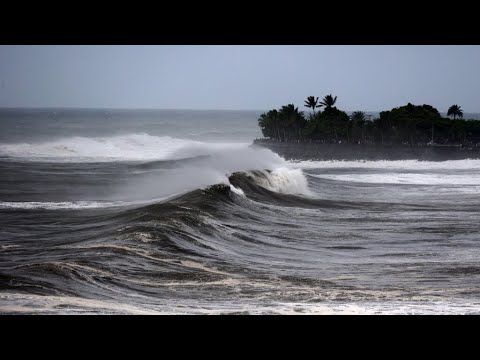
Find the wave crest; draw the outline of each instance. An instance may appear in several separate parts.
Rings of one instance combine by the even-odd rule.
[[[305,195],[309,196],[312,195],[308,187],[308,182],[301,169],[290,169],[282,166],[271,171],[262,170],[264,171],[256,171],[248,172],[253,178],[254,181],[259,185],[271,191],[283,194],[300,195]]]
[[[41,143],[30,143],[0,144],[0,156],[4,156],[34,161],[81,162],[135,161],[164,160],[174,160],[207,155],[214,151],[236,148],[246,147],[248,144],[238,143],[231,144],[221,143],[206,143],[198,141],[163,136],[159,137],[143,133],[108,137],[96,137],[92,138],[82,137],[65,138]]]

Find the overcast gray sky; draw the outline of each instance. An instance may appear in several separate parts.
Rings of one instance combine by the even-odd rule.
[[[270,109],[292,102],[302,107],[304,99],[310,95],[322,97],[330,93],[338,96],[337,106],[344,110],[380,111],[408,103],[433,105],[444,113],[451,104],[459,104],[465,112],[480,112],[480,46],[416,46],[0,46],[0,107],[68,107],[198,109]]]

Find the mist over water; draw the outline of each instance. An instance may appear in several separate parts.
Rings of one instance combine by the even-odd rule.
[[[381,313],[480,313],[479,223],[480,219],[480,160],[436,161],[336,161],[286,160],[269,150],[250,146],[254,138],[261,136],[257,126],[258,111],[187,111],[65,110],[0,110],[0,306],[0,313],[116,313],[139,314],[188,313],[360,314]]]

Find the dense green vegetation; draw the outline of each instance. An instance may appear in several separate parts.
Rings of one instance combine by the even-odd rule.
[[[285,105],[278,110],[271,110],[261,115],[258,122],[264,137],[278,141],[315,141],[331,143],[403,144],[416,145],[425,145],[430,143],[439,144],[475,144],[480,143],[480,121],[462,119],[463,113],[459,105],[452,105],[446,114],[454,119],[442,117],[437,109],[429,105],[418,105],[408,104],[404,106],[380,112],[378,119],[369,120],[364,112],[356,111],[349,115],[335,106],[337,98],[330,94],[324,97],[320,103],[314,96],[309,96],[305,102],[305,107],[313,109],[312,113],[305,114],[292,104]]]

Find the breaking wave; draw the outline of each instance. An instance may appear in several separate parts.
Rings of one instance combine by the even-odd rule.
[[[65,138],[48,142],[32,143],[0,144],[0,156],[35,161],[74,162],[93,162],[171,160],[187,158],[210,154],[212,152],[228,149],[235,149],[246,148],[249,144],[237,143],[210,143],[164,136],[159,137],[143,133],[118,136],[89,138],[85,137],[79,137]]]

